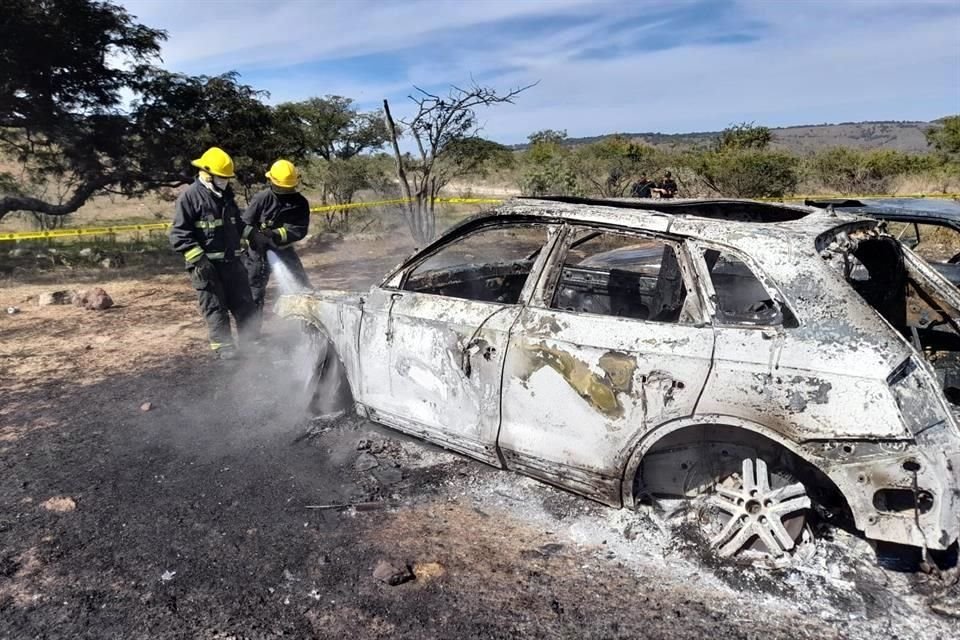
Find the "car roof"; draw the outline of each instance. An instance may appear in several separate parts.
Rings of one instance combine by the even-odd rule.
[[[871,224],[868,220],[842,212],[801,205],[790,205],[741,199],[677,199],[668,201],[639,199],[592,199],[561,197],[544,198],[514,198],[463,223],[468,224],[500,217],[545,218],[675,234],[720,241],[756,237],[801,241],[805,238],[814,239],[827,231],[859,220],[864,224]]]
[[[876,198],[872,199],[807,199],[804,204],[820,208],[832,207],[835,211],[839,210],[855,214],[889,220],[897,220],[921,222],[926,221],[946,224],[960,229],[960,201],[954,199],[936,198]]]

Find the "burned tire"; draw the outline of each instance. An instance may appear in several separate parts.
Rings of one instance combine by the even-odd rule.
[[[761,556],[776,560],[794,554],[800,542],[812,540],[815,526],[824,521],[834,524],[848,523],[846,503],[829,479],[816,468],[774,441],[759,434],[728,425],[696,425],[667,434],[644,453],[634,480],[633,492],[637,504],[648,504],[662,514],[686,547],[698,555],[719,560],[754,560]]]

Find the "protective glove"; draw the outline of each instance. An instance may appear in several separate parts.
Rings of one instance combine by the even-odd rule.
[[[206,255],[202,255],[194,264],[194,267],[198,275],[205,280],[210,280],[216,278],[216,268]]]
[[[257,252],[262,253],[267,250],[274,247],[274,244],[271,236],[266,233],[257,230],[253,230],[248,239],[252,248]]]

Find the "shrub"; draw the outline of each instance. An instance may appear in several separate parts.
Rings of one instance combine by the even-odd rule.
[[[753,148],[729,148],[725,150],[690,152],[685,159],[685,163],[708,189],[722,196],[743,198],[782,197],[795,192],[799,181],[799,159],[789,154]]]

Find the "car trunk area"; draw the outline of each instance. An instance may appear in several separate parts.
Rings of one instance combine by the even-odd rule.
[[[856,232],[843,238],[841,251],[833,252],[829,262],[842,271],[843,276],[857,293],[903,335],[934,369],[946,397],[955,408],[960,408],[960,311],[949,285],[930,273],[891,236],[868,232]]]

